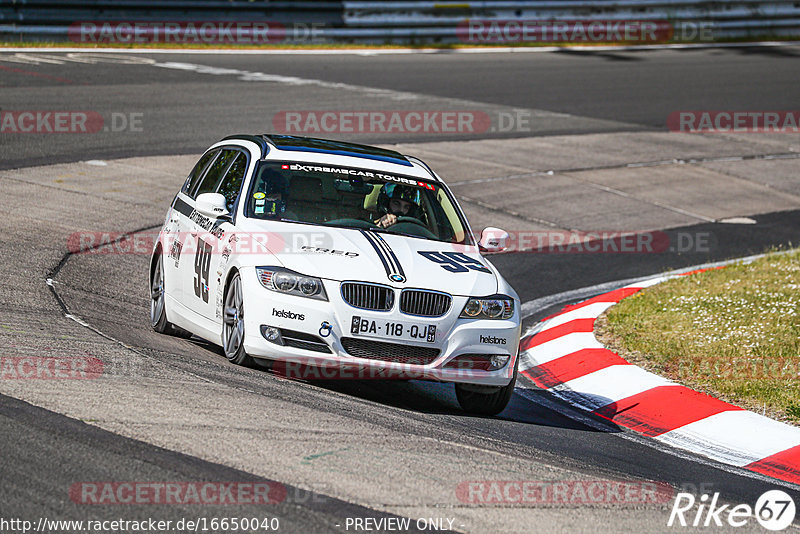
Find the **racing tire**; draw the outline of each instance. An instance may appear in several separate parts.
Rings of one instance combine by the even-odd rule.
[[[505,386],[482,386],[470,384],[455,383],[455,392],[459,404],[464,411],[471,414],[489,416],[497,415],[505,409],[509,402],[513,393],[517,376],[517,368],[515,367],[514,373],[509,384]]]
[[[153,269],[152,269],[150,285],[151,301],[150,313],[151,325],[154,331],[163,334],[187,338],[191,337],[191,333],[174,325],[167,320],[164,276],[163,259],[162,255],[159,253]]]
[[[226,289],[225,294],[223,308],[222,342],[223,350],[226,357],[231,363],[247,367],[253,367],[255,363],[253,358],[246,353],[244,346],[244,311],[241,279],[238,271],[232,277]]]

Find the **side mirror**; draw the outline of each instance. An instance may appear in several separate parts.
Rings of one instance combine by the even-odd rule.
[[[481,251],[488,252],[503,252],[508,248],[508,244],[510,237],[509,233],[501,229],[493,227],[487,227],[481,232],[481,236],[479,242],[479,247]]]
[[[196,210],[203,215],[213,218],[222,218],[230,215],[230,214],[226,206],[226,199],[222,194],[216,193],[203,193],[198,196],[196,200]]]

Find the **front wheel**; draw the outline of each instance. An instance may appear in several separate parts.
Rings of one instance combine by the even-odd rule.
[[[457,383],[455,385],[455,393],[460,406],[465,411],[472,414],[489,416],[498,414],[504,410],[508,404],[510,400],[514,390],[517,374],[516,367],[509,385],[499,387]]]
[[[223,315],[223,326],[222,339],[224,352],[227,359],[237,365],[252,367],[255,361],[245,352],[244,343],[245,326],[244,319],[244,311],[241,280],[239,273],[236,273],[229,283],[224,300]]]

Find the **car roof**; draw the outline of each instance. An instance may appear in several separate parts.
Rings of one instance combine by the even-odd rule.
[[[241,134],[227,137],[222,141],[241,140],[254,142],[262,148],[262,158],[277,159],[284,159],[319,163],[338,164],[344,166],[353,165],[366,166],[384,171],[430,179],[439,180],[427,165],[416,158],[405,156],[396,151],[367,145],[317,138],[275,134],[247,135]],[[369,160],[369,165],[363,161],[357,160]]]

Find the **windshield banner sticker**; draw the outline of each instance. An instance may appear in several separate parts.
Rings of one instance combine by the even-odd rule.
[[[436,187],[430,183],[411,178],[400,176],[386,174],[375,171],[370,171],[362,169],[356,169],[340,167],[335,167],[305,164],[282,164],[280,169],[287,170],[291,170],[297,172],[318,173],[341,174],[351,176],[357,176],[367,178],[374,178],[382,180],[405,184],[417,187],[423,187],[435,191]]]

